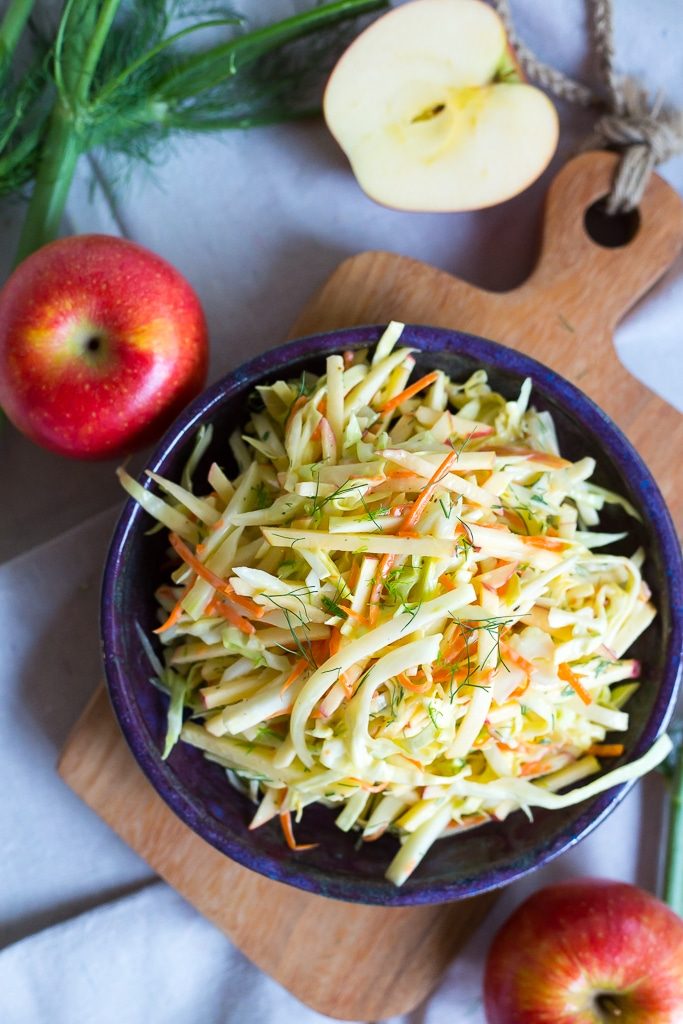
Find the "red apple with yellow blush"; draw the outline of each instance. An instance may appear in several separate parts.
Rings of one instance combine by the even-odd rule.
[[[666,904],[633,885],[601,879],[576,879],[538,890],[515,911],[494,938],[487,960],[484,984],[484,1001],[488,1024],[683,1024],[683,921]]]
[[[120,456],[154,441],[205,383],[208,349],[206,321],[197,296],[185,278],[166,261],[137,244],[114,236],[85,235],[65,238],[46,245],[20,263],[0,292],[0,405],[17,428],[40,445],[64,455],[86,459]]]

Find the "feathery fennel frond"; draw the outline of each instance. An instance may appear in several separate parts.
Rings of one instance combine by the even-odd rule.
[[[205,132],[252,127],[309,115],[319,110],[321,88],[330,69],[359,27],[357,19],[386,7],[389,0],[334,0],[278,22],[248,31],[240,14],[225,4],[195,0],[65,0],[57,30],[36,65],[37,74],[30,82],[15,85],[7,60],[0,70],[3,110],[0,116],[0,194],[13,191],[36,177],[19,247],[19,259],[56,235],[78,158],[95,146],[126,157],[152,160],[158,143],[178,132]],[[15,15],[5,34],[7,41],[15,39],[33,0],[13,0]],[[0,50],[3,54],[3,25],[0,21]]]

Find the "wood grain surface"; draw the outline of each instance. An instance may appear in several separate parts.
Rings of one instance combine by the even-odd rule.
[[[683,522],[683,481],[670,472],[671,453],[682,449],[683,417],[629,374],[617,357],[611,339],[616,322],[669,267],[683,244],[683,205],[676,192],[654,175],[639,210],[640,224],[634,239],[620,248],[605,248],[592,241],[584,227],[585,211],[608,192],[617,159],[608,153],[590,153],[575,159],[560,172],[549,192],[540,257],[534,273],[519,289],[503,294],[487,293],[423,263],[389,253],[363,253],[344,262],[304,310],[291,332],[292,336],[361,323],[382,323],[392,319],[461,329],[510,344],[552,366],[583,388],[620,424],[658,477],[679,525]],[[373,1020],[409,1011],[429,993],[490,902],[488,896],[448,906],[399,909],[357,906],[324,899],[263,878],[228,860],[179,821],[152,788],[135,763],[116,725],[104,688],[100,687],[68,740],[59,764],[60,774],[73,789],[166,880],[230,937],[251,960],[315,1010],[343,1019]]]

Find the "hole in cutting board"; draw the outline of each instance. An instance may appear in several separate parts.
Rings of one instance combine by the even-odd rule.
[[[587,209],[584,216],[584,227],[590,238],[597,244],[606,248],[618,248],[627,245],[636,235],[640,226],[640,215],[637,209],[621,213],[611,214],[607,212],[606,201],[606,196],[598,200]]]

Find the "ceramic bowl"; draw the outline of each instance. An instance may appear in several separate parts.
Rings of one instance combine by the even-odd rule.
[[[187,825],[230,858],[266,876],[320,894],[350,901],[395,906],[456,900],[505,885],[545,863],[576,844],[611,812],[630,787],[621,785],[579,805],[558,812],[535,811],[533,823],[521,813],[435,844],[411,878],[399,889],[384,879],[384,871],[397,847],[391,835],[371,844],[358,844],[355,836],[336,829],[333,812],[320,806],[307,809],[296,833],[299,843],[318,842],[317,849],[300,854],[287,849],[277,821],[252,832],[246,828],[254,807],[228,783],[223,770],[189,745],[179,743],[166,763],[159,757],[165,731],[166,697],[149,684],[150,669],[136,633],[137,622],[149,636],[156,625],[153,592],[161,580],[166,544],[163,533],[148,535],[151,519],[129,499],[116,527],[105,569],[101,618],[106,676],[113,706],[132,753],[159,794]],[[680,663],[683,610],[683,574],[679,544],[666,505],[647,467],[614,423],[575,386],[538,362],[499,344],[454,331],[407,326],[401,341],[418,349],[416,372],[439,367],[457,381],[483,366],[494,388],[510,398],[517,396],[523,378],[533,378],[533,404],[553,413],[563,454],[572,460],[589,454],[597,460],[595,481],[628,497],[643,519],[638,525],[615,505],[605,511],[600,528],[611,531],[626,527],[630,533],[625,553],[642,544],[648,554],[645,576],[660,614],[632,652],[643,664],[643,684],[629,705],[631,726],[624,738],[627,760],[643,754],[664,728],[673,706]],[[204,481],[210,460],[227,461],[227,436],[246,416],[246,398],[256,384],[298,375],[304,368],[323,373],[326,354],[373,344],[383,328],[371,326],[337,331],[284,344],[241,366],[203,393],[177,420],[160,443],[148,465],[158,473],[177,480],[200,425],[214,424],[213,443],[194,477]]]

